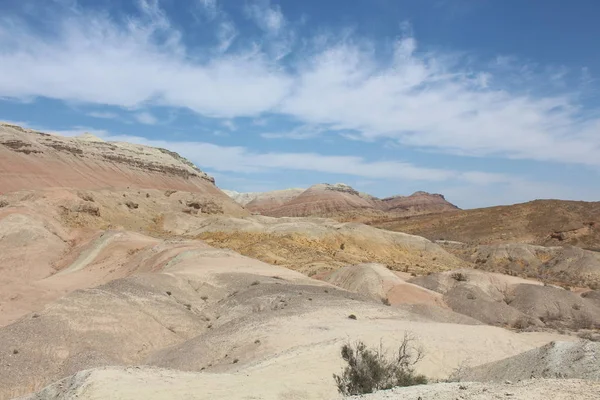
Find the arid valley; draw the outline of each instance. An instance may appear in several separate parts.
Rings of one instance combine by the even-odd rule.
[[[428,384],[363,395],[365,399],[599,399],[600,382],[600,203],[548,200],[486,209],[460,210],[441,195],[425,193],[379,199],[342,184],[317,184],[309,188],[265,193],[223,193],[209,176],[181,156],[168,150],[120,142],[106,142],[89,134],[68,138],[3,123],[0,132],[0,399],[341,399],[333,377],[344,369],[340,347],[360,340],[370,346],[398,347],[408,333],[424,354],[414,369],[427,378]]]

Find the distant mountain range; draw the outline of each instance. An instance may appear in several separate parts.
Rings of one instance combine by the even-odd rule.
[[[266,192],[242,193],[224,190],[224,192],[237,202],[252,212],[273,217],[304,217],[309,216],[332,217],[346,217],[353,219],[385,217],[386,215],[403,216],[409,216],[436,213],[457,210],[456,206],[445,200],[444,196],[440,194],[432,194],[420,191],[408,196],[396,196],[380,199],[374,196],[360,192],[343,183],[335,184],[317,184],[305,189],[296,188]]]

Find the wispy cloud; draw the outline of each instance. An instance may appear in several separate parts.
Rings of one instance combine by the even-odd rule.
[[[237,126],[233,120],[227,119],[228,120],[224,120],[221,122],[224,127],[231,131],[233,131],[237,130]]]
[[[135,119],[139,122],[143,124],[149,125],[153,125],[157,123],[158,123],[158,119],[155,116],[148,112],[143,112],[135,114]]]
[[[265,132],[260,134],[261,137],[267,139],[284,139],[303,140],[315,138],[325,132],[327,128],[320,126],[306,125],[302,125],[292,129],[288,131],[282,132]]]
[[[272,34],[278,34],[284,27],[286,23],[286,20],[279,5],[271,5],[269,0],[255,0],[254,2],[247,5],[246,7],[246,11],[249,17],[262,29],[266,32]]]
[[[219,50],[186,47],[180,31],[172,25],[157,1],[139,0],[140,16],[128,18],[126,25],[104,14],[78,8],[76,13],[69,9],[56,16],[48,34],[42,34],[16,15],[4,13],[0,20],[0,97],[22,99],[41,96],[61,100],[138,109],[157,105],[189,109],[205,116],[228,118],[243,116],[257,118],[266,113],[282,115],[318,130],[330,130],[335,134],[350,132],[348,139],[377,140],[429,151],[469,156],[535,160],[600,166],[600,119],[579,104],[577,94],[570,90],[556,89],[552,94],[536,92],[536,77],[560,82],[570,71],[540,69],[510,57],[498,58],[478,69],[473,64],[437,51],[419,51],[419,42],[405,25],[391,52],[380,50],[366,39],[352,34],[327,34],[323,40],[310,37],[296,43],[281,8],[266,1],[250,2],[246,8],[247,14],[265,33],[264,37],[230,45],[240,26],[218,25],[216,34]],[[525,75],[531,84],[529,91],[525,91],[505,79],[507,75]],[[283,136],[281,132],[267,132],[265,137]],[[202,6],[210,9],[216,2],[203,1]],[[592,80],[587,71],[584,75],[586,81]]]
[[[151,140],[141,137],[125,135],[113,135],[106,133],[101,133],[103,139],[111,141],[124,141],[158,147],[169,148],[190,159],[202,168],[223,172],[229,172],[245,174],[252,174],[268,172],[293,171],[309,171],[323,173],[344,175],[362,178],[387,180],[438,181],[456,180],[480,185],[484,184],[511,181],[517,179],[503,174],[498,174],[474,171],[460,171],[422,167],[400,161],[370,161],[358,156],[327,155],[316,153],[264,152],[256,152],[240,146],[222,146],[204,142],[180,142],[160,140]]]
[[[104,119],[115,119],[119,118],[119,115],[115,113],[111,112],[89,112],[85,115],[95,118]]]

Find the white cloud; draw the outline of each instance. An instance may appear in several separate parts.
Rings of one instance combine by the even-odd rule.
[[[230,47],[236,38],[238,34],[237,30],[232,22],[228,20],[220,22],[217,32],[218,44],[218,48],[219,52],[226,52]]]
[[[418,56],[413,39],[403,39],[398,42],[392,63],[385,65],[376,62],[371,51],[364,51],[352,44],[343,44],[327,49],[315,57],[303,67],[294,95],[287,98],[283,105],[283,111],[311,124],[330,124],[338,129],[358,130],[365,139],[394,139],[406,146],[421,147],[455,154],[478,156],[495,156],[599,165],[600,137],[593,138],[588,134],[599,121],[582,118],[580,109],[569,96],[539,97],[489,88],[491,75],[458,70],[452,71],[435,55]]]
[[[311,139],[317,137],[325,132],[325,127],[308,125],[302,125],[292,129],[288,131],[282,132],[265,132],[260,134],[261,137],[267,139],[287,139],[302,140]]]
[[[143,124],[152,125],[157,124],[158,120],[155,116],[148,112],[143,112],[135,114],[135,117],[137,121]]]
[[[111,112],[89,112],[85,115],[87,115],[94,118],[105,119],[115,119],[119,118],[118,114]]]
[[[289,90],[291,80],[259,52],[247,52],[212,58],[203,63],[192,62],[180,40],[180,34],[169,25],[163,13],[154,7],[152,3],[142,2],[146,20],[131,19],[127,26],[118,25],[103,14],[82,13],[57,21],[55,35],[41,35],[27,28],[27,24],[18,18],[0,17],[0,96],[18,98],[41,96],[71,101],[135,108],[148,102],[175,107],[186,107],[205,115],[216,116],[253,115],[274,107]],[[155,41],[157,36],[164,38],[159,42]]]
[[[311,127],[353,133],[343,136],[352,139],[379,140],[427,150],[469,156],[491,156],[600,166],[600,119],[588,115],[575,99],[577,94],[568,92],[542,96],[503,84],[503,70],[535,80],[535,68],[527,64],[520,66],[515,57],[498,57],[489,70],[477,70],[437,52],[419,52],[419,47],[407,24],[402,26],[405,36],[397,41],[391,54],[379,53],[365,40],[348,33],[337,40],[332,34],[325,41],[302,37],[304,46],[284,62],[280,61],[294,46],[293,35],[286,37],[288,23],[280,8],[264,0],[246,6],[248,15],[268,34],[259,41],[249,40],[232,50],[231,42],[238,34],[235,25],[220,24],[217,33],[219,52],[185,48],[180,32],[172,26],[156,0],[139,0],[142,17],[132,18],[124,25],[104,15],[80,9],[55,15],[52,32],[42,35],[16,16],[5,13],[0,18],[0,98],[26,99],[42,96],[54,99],[137,109],[158,105],[190,109],[205,116],[229,118],[244,116],[259,118],[266,113],[283,114]],[[541,76],[558,82],[565,77],[564,69],[550,69]],[[203,7],[217,7],[214,1],[203,1]],[[587,70],[584,75],[587,82],[592,79]],[[320,43],[311,49],[306,43]]]
[[[208,15],[209,17],[214,18],[216,15],[218,11],[217,5],[217,1],[215,0],[198,0],[198,3],[202,8]]]
[[[237,130],[237,127],[234,121],[233,121],[229,119],[221,122],[224,127],[231,131],[233,131]]]
[[[421,167],[409,163],[398,161],[368,161],[361,157],[355,156],[337,156],[315,153],[257,152],[238,146],[222,146],[204,142],[176,142],[160,140],[150,140],[142,137],[122,135],[111,135],[101,131],[93,133],[101,136],[107,141],[123,141],[170,149],[177,152],[195,163],[202,168],[223,172],[250,174],[269,172],[278,172],[284,170],[307,171],[332,174],[338,174],[370,179],[397,180],[432,181],[436,182],[454,180],[477,184],[492,182],[511,181],[515,178],[506,175],[472,171],[463,172],[451,170]]]
[[[282,30],[286,23],[286,20],[281,10],[279,5],[271,5],[269,0],[257,0],[253,3],[246,6],[246,11],[249,17],[262,29],[266,32],[272,34],[277,34]]]

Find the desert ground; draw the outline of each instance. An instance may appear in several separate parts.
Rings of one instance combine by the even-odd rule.
[[[332,375],[343,371],[342,345],[358,341],[394,350],[408,333],[424,352],[414,369],[428,378],[429,384],[382,391],[357,397],[367,399],[600,399],[600,258],[596,233],[600,207],[596,203],[534,202],[511,209],[459,210],[441,196],[421,192],[380,200],[338,183],[264,194],[223,193],[209,176],[175,153],[139,145],[105,142],[90,135],[67,139],[6,124],[0,126],[0,399],[342,399]],[[495,220],[505,221],[494,232],[486,228]],[[502,220],[496,213],[511,214]]]

